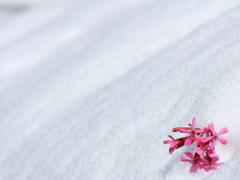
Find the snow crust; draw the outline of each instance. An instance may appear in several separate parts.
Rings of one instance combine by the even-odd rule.
[[[152,0],[92,1],[51,1],[43,3],[25,3],[19,0],[9,4],[0,1],[0,155],[0,179],[9,180],[17,179],[22,180],[54,179],[109,180],[121,179],[178,180],[193,179],[200,180],[239,179],[240,144],[239,140],[240,94],[240,3],[235,0],[224,1],[214,0],[204,1],[200,0],[190,1],[184,0],[156,1]],[[224,137],[230,141],[227,146],[217,144],[217,151],[221,161],[227,162],[217,170],[211,173],[200,171],[194,175],[189,173],[190,164],[178,161],[186,149],[181,149],[169,155],[168,146],[163,144],[169,134],[175,135],[170,131],[173,127],[184,126],[191,122],[193,117],[197,117],[197,126],[203,127],[212,122],[218,131],[225,126],[230,130]]]

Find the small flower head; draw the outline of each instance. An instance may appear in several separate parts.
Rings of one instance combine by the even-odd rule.
[[[218,133],[215,132],[215,129],[213,124],[208,124],[208,127],[203,128],[205,129],[196,128],[196,118],[193,118],[192,122],[193,123],[188,125],[191,127],[176,127],[171,130],[174,132],[188,133],[190,135],[189,136],[176,139],[169,135],[169,137],[173,140],[168,140],[164,141],[164,144],[169,144],[169,152],[171,155],[174,151],[174,150],[179,148],[185,145],[189,146],[194,143],[197,147],[193,156],[193,154],[189,152],[185,152],[185,153],[189,158],[189,159],[183,156],[181,157],[181,161],[183,161],[188,162],[192,164],[190,171],[192,173],[196,173],[198,169],[203,169],[208,172],[209,171],[217,169],[220,165],[224,164],[223,162],[219,163],[217,162],[219,159],[215,150],[216,140],[220,141],[223,145],[226,145],[228,141],[226,139],[220,138],[220,134],[221,135],[228,132],[227,128],[226,127],[224,128]]]
[[[196,122],[196,118],[193,118],[192,123],[191,129],[189,130],[183,128],[181,129],[180,130],[181,133],[188,133],[190,136],[189,135],[185,142],[186,147],[187,146],[190,146],[194,140],[197,135],[197,134],[205,132],[204,131],[204,129],[195,128]]]
[[[166,140],[164,142],[163,140],[164,144],[169,144],[169,152],[171,155],[174,151],[174,150],[179,148],[185,145],[184,144],[184,143],[187,138],[188,137],[178,138],[180,139],[175,139],[170,135],[167,136],[169,137],[173,140]]]
[[[217,162],[219,159],[217,156],[211,157],[207,155],[207,157],[206,155],[204,159],[203,157],[203,161],[204,163],[199,166],[204,169],[204,170],[208,172],[208,171],[212,171],[218,168],[218,166],[222,165],[223,163],[224,165],[224,162],[218,163]]]
[[[211,134],[212,135],[202,139],[202,142],[207,142],[212,140],[213,141],[219,140],[223,145],[226,145],[228,142],[226,139],[220,138],[220,134],[221,135],[228,132],[228,129],[226,127],[222,129],[219,133],[216,133],[215,130],[213,123],[209,124],[208,123],[208,127]]]
[[[185,153],[190,159],[187,158],[183,156],[181,156],[181,161],[189,162],[193,165],[190,167],[190,172],[192,173],[196,173],[198,169],[202,168],[201,167],[201,163],[203,162],[202,158],[200,158],[200,156],[196,154],[193,156],[194,155],[190,152],[185,152]]]

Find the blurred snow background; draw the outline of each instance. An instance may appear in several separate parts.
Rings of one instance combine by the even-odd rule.
[[[0,167],[0,179],[6,180],[25,179],[64,179],[99,180],[128,179],[170,180],[193,179],[240,179],[240,143],[238,139],[240,125],[239,121],[240,109],[240,2],[236,0],[222,1],[216,0],[202,1],[172,0],[168,1],[146,0],[84,1],[78,0],[67,1],[13,0],[0,0]],[[185,149],[176,150],[173,155],[168,155],[168,146],[162,143],[171,132],[171,127],[188,125],[194,116],[198,118],[197,124],[202,127],[213,121],[218,131],[226,125],[230,131],[224,137],[230,141],[227,146],[218,145],[217,149],[221,161],[226,161],[225,165],[210,174],[200,170],[197,174],[189,174],[190,165],[179,161]]]

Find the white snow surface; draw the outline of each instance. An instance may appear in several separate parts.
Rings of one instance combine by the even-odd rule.
[[[6,1],[0,0],[0,180],[7,180],[151,180],[219,180],[240,179],[240,173],[240,111],[240,2],[236,0],[211,0],[207,1],[197,0],[190,1],[184,0],[126,0],[82,1],[78,0],[66,1],[24,1],[18,0]],[[178,133],[171,132],[172,127],[185,126],[192,121],[193,116],[197,118],[197,127],[203,127],[214,122],[217,132],[226,126],[230,131],[222,136],[230,141],[226,146],[217,143],[217,151],[221,162],[227,162],[217,170],[209,173],[199,170],[195,175],[189,172],[190,165],[179,160],[185,151],[194,151],[194,147],[178,149],[171,156],[168,152],[168,145],[162,143],[169,134],[180,138]]]

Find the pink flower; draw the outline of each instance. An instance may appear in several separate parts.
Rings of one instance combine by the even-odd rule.
[[[216,153],[215,151],[215,147],[216,141],[210,141],[208,146],[207,153],[211,158],[212,158],[218,155]]]
[[[196,135],[195,138],[195,142],[194,142],[197,146],[198,144],[197,148],[195,152],[199,154],[200,155],[205,152],[207,152],[207,153],[212,155],[212,157],[216,155],[215,150],[215,148],[212,149],[211,147],[215,147],[216,146],[212,146],[212,141],[210,142],[203,142],[201,141],[205,138],[202,138]],[[206,135],[206,137],[207,137],[211,136],[208,134],[210,134],[209,129],[205,127],[204,130],[204,131]]]
[[[204,142],[206,142],[212,140],[218,140],[224,145],[225,145],[229,142],[227,140],[219,137],[221,134],[224,134],[228,132],[228,129],[226,127],[222,129],[219,133],[216,133],[215,130],[213,123],[209,124],[208,123],[208,127],[210,131],[212,134],[212,136],[207,137],[202,140]]]
[[[186,140],[184,145],[189,146],[191,145],[197,134],[204,132],[204,130],[202,129],[195,128],[196,122],[196,118],[194,117],[192,121],[192,125],[190,130],[184,129],[183,128],[181,129],[180,130],[181,133],[189,133],[190,135]]]
[[[195,152],[199,154],[200,155],[204,152],[209,151],[211,149],[208,145],[208,143],[204,143],[200,142],[200,144],[199,142],[197,148]]]
[[[174,139],[171,135],[167,135],[173,140],[168,140],[164,141],[163,140],[164,144],[169,144],[169,152],[171,155],[174,151],[174,150],[179,148],[185,145],[189,146],[194,142],[197,146],[194,156],[193,154],[189,152],[185,152],[185,154],[189,157],[187,158],[183,156],[182,155],[180,161],[183,161],[191,163],[190,173],[196,173],[198,169],[203,169],[208,172],[209,171],[217,169],[220,165],[224,164],[223,162],[219,163],[216,163],[219,159],[215,151],[215,149],[216,141],[219,140],[222,144],[226,145],[228,142],[226,139],[220,138],[220,134],[221,135],[228,132],[228,130],[226,127],[224,128],[218,133],[215,132],[215,129],[213,124],[208,124],[208,127],[203,128],[205,129],[196,128],[196,118],[193,118],[192,122],[193,123],[188,125],[191,127],[176,127],[171,130],[174,132],[188,133],[190,135],[189,136],[176,139]]]
[[[181,156],[181,161],[189,162],[193,165],[190,167],[190,172],[192,173],[196,173],[198,169],[201,169],[201,163],[203,163],[202,157],[201,159],[200,156],[196,154],[195,154],[193,158],[193,154],[190,152],[185,152],[185,153],[190,159],[190,160],[183,156]]]
[[[204,164],[201,164],[200,167],[204,169],[204,170],[208,172],[208,171],[212,170],[212,171],[216,169],[217,169],[217,167],[223,164],[224,164],[224,162],[218,163],[216,162],[220,159],[216,156],[213,157],[207,156],[203,158],[203,160]]]
[[[169,137],[173,140],[166,140],[164,142],[163,140],[164,144],[169,144],[169,152],[171,155],[174,151],[174,150],[179,148],[185,145],[184,144],[184,143],[187,138],[188,137],[184,137],[177,139],[175,139],[170,135],[167,136]]]

